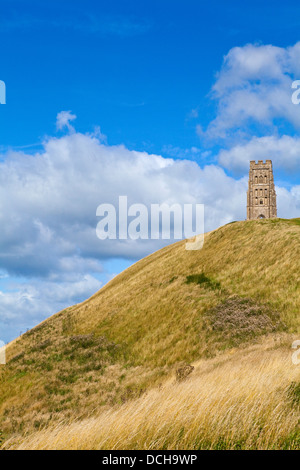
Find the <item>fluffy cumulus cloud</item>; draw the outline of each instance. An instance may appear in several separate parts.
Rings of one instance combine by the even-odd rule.
[[[195,162],[169,159],[143,152],[130,151],[123,146],[110,146],[102,144],[97,137],[74,133],[60,138],[52,138],[47,141],[43,152],[33,155],[16,152],[9,152],[1,164],[0,181],[0,218],[3,229],[0,234],[1,249],[0,256],[1,267],[11,275],[22,276],[54,277],[60,275],[70,275],[74,272],[102,272],[101,260],[116,256],[134,259],[141,257],[155,247],[151,241],[141,245],[130,240],[100,242],[97,238],[95,229],[97,224],[96,209],[100,203],[110,203],[117,207],[119,195],[128,196],[128,204],[142,203],[149,207],[153,203],[205,203],[207,207],[206,228],[210,229],[234,217],[243,217],[243,201],[236,205],[236,197],[245,187],[245,181],[236,181],[226,175],[222,169],[216,166],[199,167]],[[228,203],[225,212],[222,203],[225,192]]]
[[[261,45],[249,44],[243,47],[233,47],[224,58],[223,64],[212,89],[211,96],[216,101],[217,111],[216,118],[210,122],[205,131],[199,125],[198,130],[199,135],[211,138],[245,137],[258,126],[271,131],[281,126],[283,121],[287,122],[296,129],[300,129],[300,109],[292,103],[292,82],[300,77],[300,43],[296,43],[293,47],[282,48],[271,45]]]
[[[268,158],[272,159],[273,164],[276,168],[284,170],[287,173],[291,173],[297,171],[300,165],[300,138],[286,135],[280,136],[277,135],[273,136],[253,137],[249,141],[234,145],[228,150],[221,150],[219,153],[218,158],[220,165],[237,173],[244,174],[249,169],[249,160],[264,160]]]
[[[242,47],[233,47],[224,58],[223,63],[210,93],[210,97],[216,106],[216,116],[204,129],[199,123],[197,130],[200,137],[212,145],[218,144],[217,160],[220,166],[233,172],[236,176],[243,175],[247,172],[249,165],[249,160],[259,160],[272,159],[276,170],[288,176],[299,168],[300,158],[300,141],[298,134],[300,127],[300,105],[295,104],[292,99],[293,94],[299,95],[299,90],[292,86],[293,82],[300,79],[300,41],[292,46],[284,48],[271,45],[249,44]]]

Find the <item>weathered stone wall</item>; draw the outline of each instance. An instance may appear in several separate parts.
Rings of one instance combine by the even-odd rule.
[[[267,159],[265,164],[262,160],[259,160],[257,164],[255,161],[250,161],[249,182],[247,197],[247,220],[262,218],[277,218],[277,211],[276,196],[273,173],[272,161]]]

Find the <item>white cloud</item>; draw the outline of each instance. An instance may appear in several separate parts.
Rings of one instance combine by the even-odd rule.
[[[249,168],[249,160],[264,160],[269,158],[272,159],[274,167],[285,170],[287,172],[294,172],[298,170],[300,165],[300,138],[286,135],[281,137],[277,136],[254,137],[246,143],[237,144],[228,150],[222,150],[219,152],[218,159],[220,165],[237,173],[244,174]]]
[[[46,142],[44,152],[33,156],[11,151],[0,165],[0,222],[4,228],[0,233],[1,250],[0,255],[1,266],[13,275],[35,275],[47,277],[63,270],[61,264],[63,259],[66,267],[76,255],[76,260],[82,264],[82,272],[91,270],[90,263],[94,263],[93,271],[101,271],[100,260],[115,256],[136,259],[160,246],[151,241],[140,245],[132,241],[101,242],[97,239],[95,230],[97,225],[96,210],[100,203],[111,203],[117,206],[119,195],[127,195],[129,205],[138,202],[148,206],[152,203],[196,202],[208,204],[207,226],[208,230],[219,225],[221,220],[230,216],[232,210],[222,208],[219,212],[215,212],[218,198],[223,199],[223,187],[236,188],[236,196],[240,190],[241,183],[229,178],[219,167],[209,166],[201,169],[195,162],[169,159],[143,152],[130,151],[123,146],[105,146],[95,137],[75,133],[58,139],[51,139]],[[233,188],[226,196],[228,200],[228,209]],[[242,217],[242,211],[236,217]]]
[[[281,217],[290,218],[299,218],[300,214],[300,186],[299,185],[292,187],[290,191],[285,188],[280,187],[276,186],[277,200],[278,215]]]
[[[57,130],[62,130],[66,127],[70,133],[76,132],[75,131],[74,127],[69,123],[71,122],[77,118],[78,117],[70,112],[72,111],[63,111],[57,114],[56,125]]]
[[[249,44],[243,47],[233,47],[224,58],[223,64],[214,84],[211,95],[217,104],[217,114],[215,119],[210,123],[205,131],[199,125],[198,130],[198,135],[213,138],[243,137],[254,131],[248,126],[264,126],[273,132],[283,119],[298,129],[300,128],[300,109],[291,102],[292,91],[291,87],[293,80],[300,77],[300,42],[291,47],[282,48],[271,45],[261,45]]]

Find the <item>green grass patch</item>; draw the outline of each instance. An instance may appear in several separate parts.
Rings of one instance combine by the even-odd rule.
[[[203,272],[199,274],[188,275],[186,278],[186,282],[187,284],[194,283],[213,290],[219,289],[222,287],[221,286],[220,282],[214,280],[205,275]]]

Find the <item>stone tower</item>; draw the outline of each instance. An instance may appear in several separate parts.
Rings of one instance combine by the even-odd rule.
[[[266,164],[260,159],[257,164],[255,161],[250,161],[249,182],[247,197],[247,220],[263,218],[276,218],[277,214],[276,195],[274,183],[272,164],[272,160],[266,160]]]

